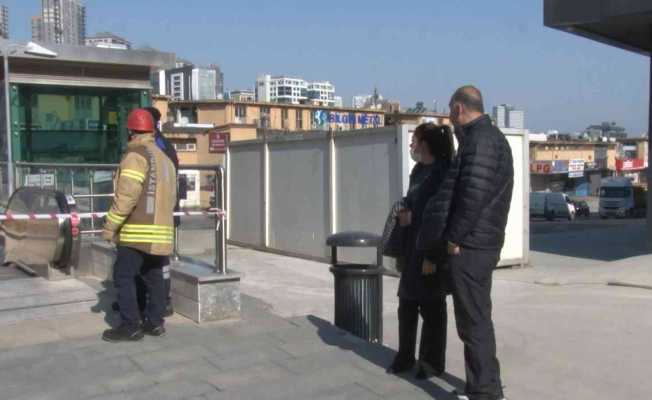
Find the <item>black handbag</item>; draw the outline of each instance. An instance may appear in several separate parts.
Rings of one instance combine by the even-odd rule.
[[[398,222],[398,211],[404,207],[403,201],[397,201],[392,207],[387,217],[383,231],[382,238],[382,255],[398,259],[404,255],[403,230]]]

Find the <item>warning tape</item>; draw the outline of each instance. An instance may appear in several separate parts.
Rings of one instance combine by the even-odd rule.
[[[96,212],[94,213],[76,213],[58,214],[54,213],[48,214],[37,214],[33,213],[25,214],[11,214],[13,213],[0,214],[0,221],[31,220],[51,220],[70,219],[74,220],[85,219],[97,219],[105,217],[108,213],[106,212]],[[216,209],[211,209],[207,211],[182,211],[173,213],[174,216],[208,216],[215,215],[223,220],[227,218],[224,210]]]

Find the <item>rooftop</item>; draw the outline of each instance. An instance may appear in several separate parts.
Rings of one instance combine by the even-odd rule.
[[[121,37],[110,32],[100,32],[96,34],[95,35],[86,37],[86,39],[101,39],[108,38],[113,39],[117,41],[125,42],[129,43],[130,42],[122,37]]]
[[[39,60],[52,60],[84,63],[105,64],[112,64],[138,66],[163,67],[174,64],[175,57],[173,53],[145,50],[125,50],[56,44],[39,44],[39,46],[56,53],[56,57],[47,57],[26,53],[25,50],[26,43],[15,42],[2,39],[0,42],[0,48],[3,49],[9,47],[17,49],[16,53],[10,54],[10,58],[19,58]]]

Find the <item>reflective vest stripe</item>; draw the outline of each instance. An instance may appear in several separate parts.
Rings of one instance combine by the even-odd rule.
[[[121,172],[121,177],[127,177],[135,180],[139,182],[139,183],[143,183],[145,180],[145,176],[139,173],[138,174],[131,170],[125,170]]]
[[[122,217],[115,214],[111,212],[109,212],[106,217],[112,222],[119,225],[123,223],[125,221],[126,217]]]
[[[135,240],[147,242],[151,240],[164,240],[172,243],[173,238],[172,236],[162,235],[153,235],[133,234],[120,234],[120,240]]]
[[[139,171],[131,169],[125,169],[121,171],[123,172],[121,173],[127,173],[132,174],[141,178],[144,180],[145,178],[145,174]]]
[[[133,229],[140,230],[145,230],[161,232],[173,232],[175,227],[162,225],[157,225],[151,224],[153,225],[135,224],[125,224],[123,228],[123,230]]]
[[[129,239],[121,237],[119,241],[122,243],[133,243],[154,244],[173,244],[172,240],[156,239],[143,239],[129,238]]]

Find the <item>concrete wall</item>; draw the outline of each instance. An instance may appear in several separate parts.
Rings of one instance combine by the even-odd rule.
[[[231,142],[227,157],[229,228],[229,238],[232,242],[289,254],[323,259],[330,253],[325,244],[328,235],[337,232],[359,230],[380,234],[391,205],[402,197],[407,189],[412,162],[409,156],[409,143],[415,125],[402,126],[343,132],[309,132],[305,134],[285,134],[249,141]],[[506,133],[513,151],[515,162],[515,185],[508,225],[507,239],[502,258],[504,265],[527,264],[529,249],[529,154],[526,134]],[[339,253],[342,259],[355,262],[373,262],[375,258],[374,250],[344,249]],[[385,265],[392,266],[388,258]]]

